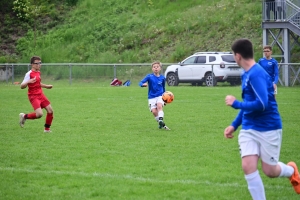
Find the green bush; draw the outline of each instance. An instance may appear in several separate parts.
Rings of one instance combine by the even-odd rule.
[[[12,8],[18,18],[22,20],[26,20],[30,19],[31,15],[30,17],[30,2],[27,0],[15,0],[13,3],[13,8]]]

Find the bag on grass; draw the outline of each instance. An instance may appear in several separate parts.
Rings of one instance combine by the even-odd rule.
[[[124,86],[130,86],[131,83],[130,80],[126,80],[123,85]]]
[[[122,81],[121,81],[116,78],[115,78],[111,81],[110,85],[113,86],[118,86],[122,85]]]

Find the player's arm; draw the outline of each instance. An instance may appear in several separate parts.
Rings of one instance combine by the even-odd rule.
[[[143,79],[139,82],[139,86],[142,87],[147,87],[147,83],[145,82],[148,82],[149,78],[148,74],[147,76],[143,77],[145,78]]]
[[[231,125],[225,128],[224,132],[224,136],[225,138],[229,138],[230,139],[234,137],[233,133],[234,133],[241,124],[242,122],[243,111],[241,109],[237,116],[235,120],[233,121]]]
[[[50,89],[54,86],[52,85],[48,85],[41,83],[41,87],[43,88]]]
[[[247,111],[263,111],[267,107],[268,101],[268,97],[267,84],[263,83],[266,82],[266,81],[263,76],[258,76],[257,78],[256,76],[256,81],[250,81],[250,83],[256,95],[256,98],[252,101],[241,102],[237,100],[234,101],[232,105],[233,108],[237,109],[241,109]]]
[[[276,60],[274,63],[274,84],[278,85],[277,84],[279,79],[279,73],[278,64]]]
[[[232,125],[234,127],[234,131],[238,129],[237,128],[241,125],[242,121],[243,114],[243,110],[240,110],[234,121],[231,123],[231,127]]]
[[[163,92],[165,92],[165,79],[164,77],[162,84],[163,88]]]
[[[240,111],[233,122],[232,122],[231,126],[232,126],[235,128],[231,131],[235,131],[238,127],[239,126],[240,126],[242,122],[243,110],[240,110]],[[235,97],[231,95],[227,95],[225,98],[225,104],[228,106],[232,106],[234,102],[236,102],[237,101]]]
[[[22,82],[20,86],[22,88],[20,89],[25,89],[27,87],[28,83],[29,82]]]
[[[28,84],[36,82],[36,77],[35,77],[31,79],[30,80],[30,75],[28,74],[26,74],[23,81],[22,80],[21,86],[20,84],[21,89],[25,89],[28,85]]]

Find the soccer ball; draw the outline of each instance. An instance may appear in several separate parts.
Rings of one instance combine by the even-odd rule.
[[[168,104],[172,102],[173,102],[174,98],[174,96],[172,92],[168,91],[167,91],[163,93],[162,98],[163,101]]]

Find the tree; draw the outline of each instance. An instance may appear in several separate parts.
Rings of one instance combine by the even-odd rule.
[[[33,4],[28,0],[15,0],[13,3],[13,10],[16,14],[16,15],[20,20],[25,21],[31,23],[33,23],[34,31],[34,47],[36,47],[36,26],[38,17],[42,15],[43,14],[42,9],[44,6],[41,5],[37,6]]]

